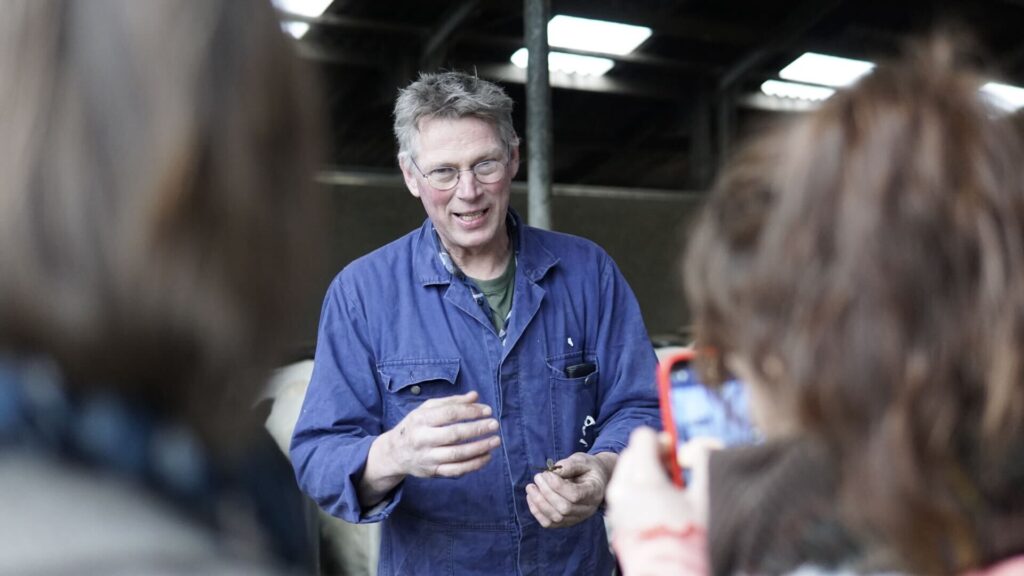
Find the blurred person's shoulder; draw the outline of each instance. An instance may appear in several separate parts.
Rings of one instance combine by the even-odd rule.
[[[141,488],[109,475],[85,470],[72,464],[15,452],[0,456],[0,492],[4,498],[3,513],[0,517],[0,574],[32,574],[177,575],[191,574],[230,575],[239,574],[266,575],[279,574],[252,551],[226,549],[224,540],[211,529],[184,516],[160,499]]]

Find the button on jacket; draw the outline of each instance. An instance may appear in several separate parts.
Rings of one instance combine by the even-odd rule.
[[[583,523],[568,528],[544,529],[531,515],[526,500],[526,487],[549,458],[557,461],[576,452],[621,452],[632,429],[640,425],[660,427],[653,376],[656,360],[633,293],[610,257],[594,243],[578,237],[523,226],[510,210],[517,267],[512,308],[504,344],[495,331],[485,299],[476,301],[467,279],[445,267],[431,223],[350,264],[332,281],[323,307],[312,378],[292,441],[291,453],[301,487],[328,512],[351,522],[383,522],[379,574],[609,574],[612,566],[600,511]],[[371,442],[427,399],[473,391],[494,410],[502,442],[484,468],[455,479],[406,477],[382,505],[366,510],[358,502],[357,489]]]

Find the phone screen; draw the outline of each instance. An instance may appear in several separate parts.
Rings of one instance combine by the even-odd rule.
[[[756,435],[750,424],[746,389],[740,381],[734,379],[724,382],[721,387],[713,391],[704,386],[699,380],[696,372],[689,362],[674,365],[670,378],[670,395],[673,417],[679,444],[697,437],[711,437],[719,440],[726,446],[745,444],[756,441]]]
[[[756,442],[758,437],[749,420],[748,399],[744,385],[739,380],[729,380],[714,391],[707,388],[700,381],[691,363],[696,353],[691,349],[683,349],[660,358],[658,372],[659,398],[664,428],[676,445],[676,449],[666,456],[666,465],[674,482],[681,486],[685,485],[686,473],[678,464],[678,449],[689,440],[699,437],[709,437],[719,440],[725,447]]]

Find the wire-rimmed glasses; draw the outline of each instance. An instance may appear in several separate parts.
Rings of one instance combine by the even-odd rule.
[[[492,159],[481,161],[467,169],[460,169],[449,166],[444,166],[425,172],[417,165],[414,159],[410,154],[409,158],[413,165],[433,188],[442,191],[450,190],[457,186],[463,172],[472,172],[478,183],[485,184],[495,184],[504,178],[506,172],[507,162]]]

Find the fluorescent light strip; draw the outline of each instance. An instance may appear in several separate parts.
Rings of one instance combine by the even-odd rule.
[[[614,66],[614,60],[605,58],[577,55],[551,51],[549,55],[548,62],[549,70],[584,76],[600,76],[604,74]],[[524,69],[528,67],[529,54],[527,48],[520,48],[511,57],[512,64]]]
[[[287,21],[282,21],[281,26],[282,30],[297,39],[300,39],[309,30],[310,26],[307,22]]]
[[[322,15],[333,0],[273,0],[274,5],[280,10],[291,13],[309,17],[316,17]]]
[[[995,82],[988,82],[981,87],[980,91],[992,104],[1006,112],[1013,112],[1024,107],[1024,88],[1014,86]]]
[[[632,52],[651,35],[652,31],[650,28],[607,21],[597,20],[561,15],[556,15],[548,22],[548,40],[550,46],[617,55],[624,55]]]
[[[827,99],[835,93],[834,89],[825,87],[791,82],[786,82],[775,80],[768,80],[761,84],[761,90],[765,95],[781,98],[795,99],[819,102]]]
[[[281,11],[302,16],[313,18],[320,16],[329,7],[333,0],[272,0],[273,4]],[[286,21],[282,23],[282,29],[297,39],[301,38],[309,29],[310,25],[304,22],[296,22]]]
[[[823,86],[829,86],[837,88],[848,86],[872,70],[876,66],[871,62],[808,52],[796,59],[779,72],[779,76],[786,79],[815,84],[819,86],[772,80],[768,80],[761,85],[761,91],[767,95],[782,98],[791,98],[815,101],[823,101],[833,94],[834,90]],[[1024,108],[1024,88],[995,82],[988,82],[978,90],[991,104],[1008,113]]]
[[[872,70],[875,65],[871,62],[807,52],[796,59],[779,72],[779,76],[787,80],[834,87],[844,87],[853,83],[858,79]]]

